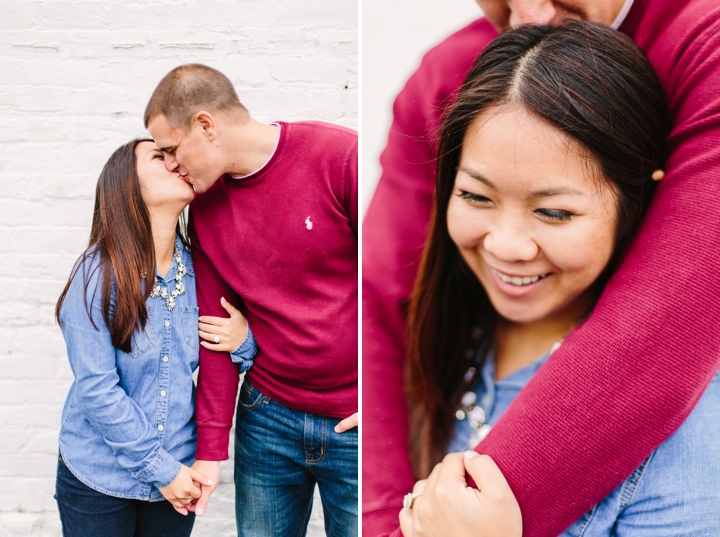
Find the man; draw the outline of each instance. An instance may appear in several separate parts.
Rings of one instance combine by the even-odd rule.
[[[261,350],[244,380],[237,409],[235,456],[236,514],[239,535],[302,535],[307,527],[315,482],[320,488],[328,535],[356,535],[357,522],[357,133],[342,127],[316,122],[262,124],[253,119],[239,100],[230,81],[222,73],[202,65],[185,65],[172,70],[157,86],[145,110],[145,124],[164,156],[167,169],[178,172],[198,193],[190,208],[189,230],[198,285],[198,301],[201,315],[217,315],[220,297],[241,304]],[[221,461],[228,458],[228,442],[238,387],[238,369],[226,353],[214,353],[211,346],[201,349],[197,404],[198,439],[196,468],[218,484]],[[202,515],[212,489],[204,490],[195,512]]]
[[[720,161],[720,5],[714,0],[477,0],[486,17],[472,23],[430,51],[397,98],[387,147],[381,158],[384,172],[365,218],[363,258],[364,376],[363,526],[365,536],[399,535],[398,516],[402,496],[413,488],[414,479],[407,454],[407,408],[402,390],[404,313],[422,251],[434,187],[435,134],[444,109],[482,49],[505,27],[526,23],[548,23],[568,15],[610,25],[629,35],[645,52],[658,73],[670,103],[673,122],[666,173],[634,248],[606,289],[592,316],[572,334],[527,386],[477,450],[494,458],[522,508],[524,536],[557,536],[620,483],[686,419],[718,367],[720,303],[717,292],[720,276],[720,199],[717,195]],[[493,535],[492,513],[469,506],[448,490],[465,480],[462,461],[458,471],[441,473],[455,479],[442,484],[447,501],[424,511],[471,529],[474,536]]]

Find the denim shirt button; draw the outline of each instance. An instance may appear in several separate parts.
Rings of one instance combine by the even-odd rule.
[[[161,424],[159,424],[157,428],[158,428],[158,430],[162,432],[164,430],[164,426]]]
[[[163,356],[162,359],[163,362],[167,363],[169,359],[168,356]]]
[[[171,321],[165,321],[164,326],[166,327],[164,328],[169,328],[171,323],[169,322]]]
[[[167,395],[167,392],[164,390],[161,390],[160,394],[163,398],[164,397]]]

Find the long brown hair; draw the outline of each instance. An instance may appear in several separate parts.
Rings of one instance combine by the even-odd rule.
[[[144,329],[147,321],[146,301],[152,291],[156,270],[155,252],[149,211],[142,197],[135,150],[141,142],[154,142],[149,139],[136,139],[118,148],[111,156],[103,168],[97,183],[93,219],[88,247],[79,258],[57,303],[55,312],[56,320],[60,324],[60,311],[73,279],[82,271],[85,295],[85,305],[93,325],[98,329],[92,318],[88,301],[88,285],[94,273],[88,271],[88,259],[99,255],[99,262],[93,269],[101,271],[100,289],[101,307],[104,321],[110,331],[113,345],[127,354],[131,351],[131,338],[136,329]],[[181,214],[176,231],[187,246],[184,222]],[[111,298],[114,294],[115,300],[112,316],[110,312]],[[96,287],[93,291],[91,302],[95,299]]]
[[[441,128],[436,173],[435,205],[430,231],[412,295],[408,321],[408,361],[407,384],[410,408],[409,448],[415,476],[423,479],[444,455],[452,432],[453,415],[463,391],[463,377],[480,345],[489,346],[495,312],[483,288],[460,255],[448,233],[446,215],[467,128],[484,111],[499,105],[519,106],[569,135],[587,151],[600,179],[615,185],[619,212],[615,252],[605,272],[595,284],[598,293],[627,248],[646,211],[656,183],[650,179],[653,171],[664,167],[666,135],[670,132],[667,107],[662,88],[648,60],[631,40],[603,25],[570,20],[558,26],[523,26],[499,36],[484,51],[471,70]]]

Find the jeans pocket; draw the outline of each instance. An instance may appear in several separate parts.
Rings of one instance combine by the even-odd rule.
[[[182,306],[182,321],[184,333],[184,343],[196,351],[199,347],[199,308],[190,306]]]
[[[262,393],[246,380],[242,385],[240,389],[239,403],[245,410],[252,410],[258,407],[261,403],[264,397]]]

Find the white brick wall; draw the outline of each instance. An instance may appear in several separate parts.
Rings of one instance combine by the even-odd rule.
[[[0,488],[0,535],[60,536],[60,527],[53,495],[60,410],[72,379],[61,334],[53,320],[54,305],[72,265],[87,242],[95,183],[104,163],[116,146],[144,133],[141,114],[154,86],[167,71],[181,63],[202,62],[222,70],[233,81],[244,104],[260,121],[319,119],[357,128],[358,76],[357,0],[43,0],[0,0]],[[196,525],[196,536],[234,535],[231,467],[225,466],[223,481],[208,512]],[[322,535],[322,521],[315,513],[310,535]]]
[[[363,212],[367,208],[381,173],[379,156],[385,146],[392,119],[392,103],[407,79],[417,68],[424,53],[445,38],[483,14],[474,0],[363,0],[362,7],[363,32],[362,137]]]

